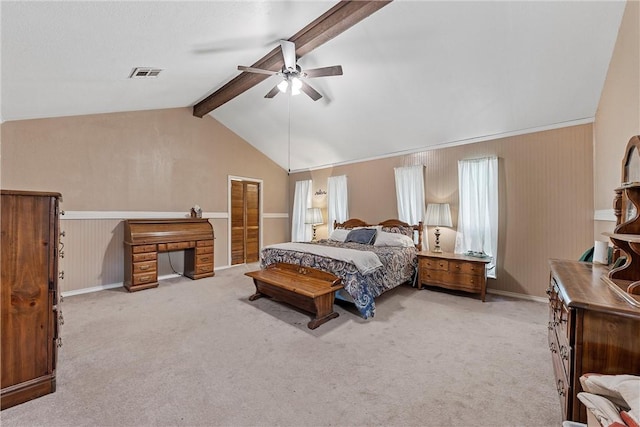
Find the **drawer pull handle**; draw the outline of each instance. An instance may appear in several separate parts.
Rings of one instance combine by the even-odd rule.
[[[209,260],[209,258],[208,257],[205,257],[201,258],[201,261],[204,262],[208,262]]]
[[[143,265],[138,268],[141,270],[148,270],[150,266],[148,265]]]

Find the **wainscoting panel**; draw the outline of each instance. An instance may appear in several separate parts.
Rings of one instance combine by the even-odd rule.
[[[124,247],[123,242],[124,224],[120,214],[107,212],[93,213],[70,212],[69,217],[61,216],[60,230],[66,234],[60,239],[63,244],[64,257],[60,259],[60,271],[64,271],[64,277],[59,280],[60,292],[72,294],[111,288],[122,285],[124,275],[123,268]],[[213,225],[215,238],[214,244],[215,258],[215,269],[228,268],[227,214],[210,213],[206,216]],[[282,242],[288,231],[288,214],[263,214],[265,232],[263,245]],[[180,273],[184,271],[184,250],[158,254],[158,273],[160,277],[174,274],[174,270]],[[154,218],[152,211],[146,216],[142,213],[136,213],[137,218]]]
[[[123,259],[124,255],[123,240],[123,221],[118,219],[95,219],[93,220],[62,220],[60,228],[65,231],[65,236],[60,238],[64,245],[64,258],[60,259],[60,269],[64,271],[64,278],[59,283],[61,292],[83,289],[84,288],[106,286],[123,282]]]

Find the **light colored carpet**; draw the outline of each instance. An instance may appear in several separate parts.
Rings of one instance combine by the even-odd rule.
[[[399,286],[378,299],[375,319],[360,319],[352,306],[336,306],[341,316],[311,331],[306,326],[310,316],[268,299],[247,301],[254,289],[251,279],[242,274],[258,266],[252,265],[217,271],[216,277],[194,281],[182,277],[162,282],[158,288],[132,293],[119,289],[65,298],[62,305],[65,321],[61,331],[63,346],[58,353],[57,392],[6,410],[0,413],[2,426],[96,426],[187,425],[242,426],[560,426],[561,420],[546,337],[547,305],[488,294],[484,304],[475,296]]]

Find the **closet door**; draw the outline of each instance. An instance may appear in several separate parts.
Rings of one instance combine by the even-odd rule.
[[[259,239],[260,231],[259,227],[260,223],[260,210],[259,206],[260,188],[260,184],[255,182],[245,182],[245,254],[245,262],[257,262],[259,259]]]
[[[234,181],[231,181],[231,263],[232,265],[244,263],[245,251],[245,240],[244,236],[245,232],[244,198],[244,183],[241,181]]]
[[[231,265],[251,262],[255,262],[259,260],[260,212],[259,204],[260,196],[260,183],[249,181],[240,181],[232,180],[231,185]]]

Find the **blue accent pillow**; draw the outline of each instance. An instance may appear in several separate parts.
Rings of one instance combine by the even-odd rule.
[[[363,228],[361,229],[355,229],[349,232],[344,242],[352,242],[364,244],[372,244],[375,242],[376,234],[376,229]]]

